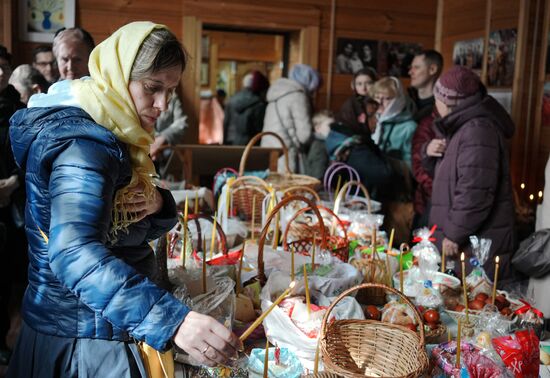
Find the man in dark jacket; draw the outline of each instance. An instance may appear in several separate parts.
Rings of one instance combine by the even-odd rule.
[[[11,73],[11,56],[5,47],[0,45],[0,223],[5,233],[4,243],[0,245],[0,257],[2,261],[0,273],[0,350],[5,349],[5,338],[10,327],[10,316],[8,312],[8,306],[11,302],[10,308],[19,308],[16,303],[20,301],[26,278],[27,259],[26,254],[27,245],[23,225],[24,225],[23,214],[25,200],[23,178],[14,161],[8,132],[9,128],[9,120],[16,110],[24,108],[24,104],[20,102],[20,94],[8,83]],[[0,364],[7,362],[2,360],[4,355],[0,355]]]
[[[411,77],[411,86],[409,89],[409,93],[415,104],[416,110],[414,114],[414,119],[418,125],[412,140],[412,170],[417,184],[414,199],[414,205],[415,217],[413,223],[413,228],[417,228],[427,226],[429,215],[429,210],[432,187],[432,177],[429,173],[425,171],[422,165],[422,156],[421,151],[424,146],[435,138],[435,131],[433,127],[434,117],[434,102],[433,89],[435,84],[441,73],[443,66],[443,59],[440,53],[434,50],[424,50],[414,57],[409,73]]]
[[[435,123],[447,141],[447,146],[442,158],[437,161],[433,183],[432,204],[430,215],[430,224],[437,224],[438,228],[436,235],[438,246],[442,247],[448,259],[458,260],[461,250],[470,258],[469,237],[473,235],[492,240],[489,258],[484,267],[491,278],[494,273],[494,256],[500,256],[499,282],[504,282],[512,276],[510,261],[515,246],[514,225],[514,207],[509,169],[508,151],[506,140],[512,137],[515,128],[513,122],[505,110],[495,99],[487,95],[486,90],[476,74],[464,67],[456,66],[445,73],[437,82],[434,91],[437,109],[442,118]],[[455,267],[461,268],[458,262]]]
[[[269,83],[266,77],[258,71],[254,71],[243,78],[243,89],[231,97],[227,103],[225,108],[224,125],[224,144],[231,145],[245,145],[258,133],[262,131],[265,112],[267,104],[265,100],[265,94],[269,86]]]

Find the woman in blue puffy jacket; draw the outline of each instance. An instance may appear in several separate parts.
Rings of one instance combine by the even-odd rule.
[[[174,35],[163,26],[147,22],[136,22],[124,26],[93,50],[89,62],[90,78],[62,81],[52,86],[48,94],[31,97],[28,109],[17,112],[11,120],[10,134],[16,161],[25,172],[27,193],[26,230],[29,241],[29,282],[23,302],[24,324],[8,370],[9,377],[145,377],[150,367],[140,355],[140,346],[144,343],[160,352],[167,351],[173,342],[201,363],[212,366],[227,361],[241,345],[237,337],[211,317],[195,313],[149,279],[155,269],[153,252],[147,243],[169,230],[176,222],[175,203],[169,192],[154,186],[152,181],[155,171],[148,153],[156,120],[165,109],[185,67],[186,54]]]

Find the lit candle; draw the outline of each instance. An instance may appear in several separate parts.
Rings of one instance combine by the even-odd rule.
[[[456,354],[456,363],[455,367],[458,369],[462,368],[461,367],[461,362],[460,364],[461,356],[461,321],[462,320],[458,319],[457,342],[456,340],[457,345]]]
[[[194,211],[195,214],[198,214],[199,212],[199,204],[198,189],[195,193]]]
[[[317,376],[318,372],[319,359],[320,341],[320,336],[319,336],[316,348],[314,363],[314,376]]]
[[[464,299],[465,315],[466,323],[469,323],[468,297],[467,292],[467,288],[465,276],[465,256],[464,252],[462,252],[460,258],[461,262],[462,274],[463,294]]]
[[[534,200],[534,196],[535,195],[531,194],[529,196],[530,201],[533,201]]]
[[[185,268],[185,264],[186,254],[188,230],[187,228],[188,220],[188,197],[186,194],[186,197],[184,207],[184,213],[183,228],[182,239],[183,237],[182,244],[182,251],[180,255],[180,256],[182,263],[183,268]]]
[[[495,269],[493,286],[492,295],[492,303],[494,306],[495,302],[496,294],[498,275],[499,265],[499,256],[496,256],[495,259]]]
[[[241,342],[245,340],[263,321],[268,314],[291,292],[295,285],[295,281],[292,281],[287,289],[274,301],[272,305],[255,320],[249,327],[239,338]]]
[[[303,265],[304,282],[305,288],[306,304],[307,306],[308,316],[310,316],[311,312],[310,291],[309,293],[308,278],[307,273],[306,264]]]
[[[238,269],[237,276],[236,294],[239,295],[241,291],[242,287],[242,284],[241,277],[243,260],[245,252],[246,244],[246,240],[244,240],[242,248],[241,256],[240,256]]]
[[[256,201],[256,197],[253,193],[252,205],[252,209],[251,226],[251,239],[254,240],[255,234],[255,219]]]
[[[294,281],[295,277],[295,258],[294,254],[295,252],[295,248],[293,244],[291,247],[291,270],[290,274],[291,276],[291,280]]]
[[[268,374],[269,358],[269,342],[270,341],[266,340],[265,354],[264,359],[264,363],[263,378],[268,378]]]
[[[214,258],[213,257],[215,246],[216,239],[217,219],[217,210],[214,215],[213,223],[212,228],[211,240],[210,253],[210,259]]]
[[[441,260],[441,272],[444,273],[445,271],[446,262],[445,261],[446,256],[445,249],[446,248],[442,247]]]
[[[523,183],[522,184],[521,182],[520,187],[523,191],[525,188],[525,184]]]

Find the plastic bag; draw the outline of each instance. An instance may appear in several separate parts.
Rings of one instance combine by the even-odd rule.
[[[515,309],[515,313],[519,319],[519,328],[532,328],[537,336],[537,337],[542,338],[544,331],[544,314],[540,311],[532,306],[526,300],[518,299],[524,305],[516,310]]]
[[[413,325],[417,325],[417,321],[415,316],[414,311],[409,305],[395,301],[391,301],[385,305],[382,311],[382,315],[381,320],[383,322],[405,326],[412,324]]]
[[[437,366],[444,372],[445,376],[456,377],[483,378],[501,378],[510,376],[505,369],[496,361],[487,356],[478,348],[474,345],[466,342],[461,342],[461,361],[460,368],[456,367],[457,342],[451,341],[439,345],[432,350],[432,359]]]
[[[315,352],[317,347],[317,339],[308,337],[305,333],[300,330],[283,309],[276,307],[265,319],[263,323],[268,338],[271,343],[288,349],[295,353],[302,363],[303,366],[313,370]],[[272,300],[275,298],[289,286],[290,282],[290,277],[282,272],[274,272],[269,278],[261,293],[261,305],[263,312],[272,304]],[[330,313],[337,319],[364,319],[364,315],[361,307],[354,297],[346,297],[341,300]],[[335,298],[333,297],[327,297],[310,285],[311,301],[319,306],[329,306]],[[303,280],[298,279],[294,290],[294,294],[303,295],[305,290]],[[311,278],[309,282],[311,285]]]
[[[413,256],[417,259],[419,268],[423,273],[425,279],[432,277],[435,272],[439,271],[439,265],[441,262],[441,256],[436,246],[431,242],[436,240],[432,236],[436,228],[435,224],[431,229],[425,228],[418,229],[413,232],[414,236],[413,241],[417,243],[412,248]]]
[[[431,279],[424,282],[424,288],[420,291],[416,297],[416,304],[425,308],[426,309],[439,309],[443,304],[443,298],[439,292],[433,288]]]
[[[474,256],[469,260],[473,268],[470,274],[466,278],[466,283],[469,289],[470,295],[473,297],[482,292],[490,295],[492,290],[492,285],[483,267],[483,266],[487,261],[489,257],[490,249],[492,242],[490,239],[480,239],[476,236],[470,236],[470,241],[472,248],[472,252]]]
[[[276,348],[270,347],[268,350],[268,376],[278,378],[297,378],[301,376],[303,368],[299,360],[293,352],[286,348],[280,348],[279,364],[276,363],[275,356]],[[266,349],[255,348],[251,352],[248,362],[249,377],[254,378],[262,378],[263,376]]]
[[[502,359],[507,368],[513,373],[515,378],[538,378],[540,360],[539,345],[539,340],[532,329],[527,330],[520,330],[511,335],[494,338],[492,341],[493,346]]]

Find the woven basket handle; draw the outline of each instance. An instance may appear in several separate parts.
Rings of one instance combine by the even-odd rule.
[[[362,289],[371,288],[377,288],[389,291],[394,294],[400,297],[403,302],[413,309],[414,315],[419,325],[419,329],[421,345],[422,349],[425,345],[425,335],[423,321],[422,317],[419,312],[411,301],[402,293],[398,290],[382,284],[376,283],[364,283],[353,287],[345,291],[338,296],[331,304],[325,313],[322,320],[321,329],[321,339],[324,339],[326,335],[326,329],[329,315],[335,306],[345,297],[354,292]]]
[[[334,169],[333,168],[332,172],[328,178],[327,184],[325,189],[329,194],[331,201],[333,197],[333,191],[331,191],[333,179],[338,172],[343,170],[347,171],[348,176],[351,181],[360,181],[360,177],[358,173],[355,169],[348,165],[343,163]],[[359,193],[361,187],[357,186],[356,187],[355,193],[352,195],[357,196]],[[348,187],[346,195],[350,193],[351,188]],[[335,195],[339,193],[334,193]]]
[[[294,191],[303,192],[308,192],[306,193],[311,194],[316,203],[320,203],[321,201],[319,194],[313,189],[309,187],[301,185],[295,185],[282,190],[281,192],[283,196],[284,199],[285,196],[294,195],[303,195],[301,194],[293,194]]]
[[[197,252],[202,248],[202,233],[199,219],[203,219],[207,220],[213,224],[214,220],[212,216],[204,214],[198,213],[200,214],[188,214],[188,221],[192,220],[196,224],[198,236],[197,234]],[[225,233],[222,228],[218,222],[216,229],[221,251],[226,257],[228,253],[227,240]]]
[[[241,159],[239,167],[239,176],[244,175],[246,163],[251,150],[258,140],[260,140],[263,136],[270,135],[276,138],[281,143],[281,147],[283,150],[285,163],[286,173],[292,173],[289,166],[289,162],[288,149],[283,140],[279,135],[273,132],[265,131],[267,132],[261,132],[255,135],[249,142],[246,146]]]
[[[296,212],[288,222],[284,232],[283,239],[283,249],[288,252],[288,244],[287,240],[289,231],[290,231],[290,227],[291,223],[295,220],[302,214],[312,209],[311,207],[303,208]],[[344,234],[344,238],[347,244],[348,239],[347,232],[345,227],[343,223],[337,215],[330,209],[324,206],[319,205],[315,206],[320,210],[323,210],[333,217],[337,225],[342,229]],[[327,239],[322,239],[325,240]]]
[[[355,185],[359,187],[365,196],[367,200],[367,206],[368,214],[371,215],[372,213],[372,208],[369,194],[367,189],[361,182],[352,180],[343,185],[338,194],[335,201],[334,208],[334,213],[337,215],[339,211],[340,204],[346,196],[346,191],[351,185]]]
[[[326,234],[322,217],[319,211],[315,205],[311,200],[303,196],[293,195],[285,198],[276,205],[269,214],[260,235],[258,242],[258,277],[262,286],[266,281],[264,266],[263,251],[266,238],[269,231],[271,222],[275,217],[281,208],[294,201],[303,201],[307,206],[313,210],[319,220],[319,223],[321,228],[320,235],[322,242],[321,248],[326,249]]]

